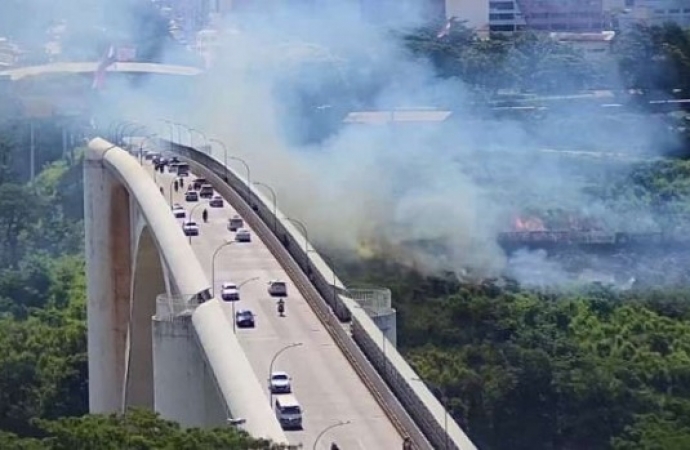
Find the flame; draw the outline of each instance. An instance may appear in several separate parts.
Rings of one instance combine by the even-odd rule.
[[[513,227],[515,231],[546,231],[546,228],[542,220],[536,217],[519,217],[519,216],[514,219]]]

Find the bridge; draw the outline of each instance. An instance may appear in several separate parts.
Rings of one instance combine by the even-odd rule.
[[[50,64],[22,67],[0,71],[0,77],[7,77],[12,81],[17,81],[34,77],[52,74],[82,74],[95,73],[98,69],[100,62],[60,62]],[[204,72],[199,68],[186,66],[139,62],[117,62],[106,68],[106,72],[133,73],[160,74],[167,75],[192,76],[198,75]]]
[[[476,449],[470,440],[395,348],[395,316],[386,290],[364,292],[347,289],[308,241],[301,222],[284,217],[274,202],[220,160],[197,149],[168,141],[146,141],[155,148],[189,164],[193,176],[205,177],[224,201],[224,208],[211,208],[203,202],[191,204],[173,189],[174,175],[158,172],[140,155],[143,144],[128,147],[118,139],[94,138],[88,146],[84,166],[88,316],[89,388],[91,413],[116,412],[131,406],[149,407],[186,426],[239,426],[254,436],[289,445],[325,448],[332,442],[353,449],[400,449],[403,437],[410,437],[415,449]],[[293,392],[304,412],[303,430],[284,431],[276,419],[267,380],[272,370],[284,370],[293,377]],[[201,223],[199,236],[187,238],[170,210],[173,203],[183,204],[198,223],[202,206],[210,211],[208,223]],[[287,282],[286,317],[278,317],[274,300],[267,294],[267,282],[275,279]],[[226,226],[229,217],[240,214],[251,233],[252,243],[235,242]],[[232,281],[241,285],[239,302],[226,302],[218,298],[221,282]],[[255,329],[238,329],[235,324],[235,308],[251,309],[256,315]]]

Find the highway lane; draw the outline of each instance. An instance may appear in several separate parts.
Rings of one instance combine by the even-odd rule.
[[[247,280],[259,278],[246,284],[240,290],[241,300],[235,304],[235,309],[250,309],[256,316],[256,329],[236,329],[239,339],[257,376],[263,381],[268,379],[270,362],[276,353],[288,344],[299,343],[303,345],[284,351],[277,359],[273,370],[285,370],[293,377],[293,392],[303,408],[304,422],[303,431],[287,431],[290,442],[311,448],[318,434],[328,427],[342,421],[350,421],[350,424],[331,429],[320,439],[318,448],[327,450],[332,442],[336,442],[341,448],[363,450],[401,448],[401,438],[384,413],[349,364],[309,306],[264,244],[252,233],[252,243],[232,243],[219,251],[215,264],[215,294],[220,298],[220,284],[226,280],[240,284]],[[212,254],[223,243],[234,238],[234,233],[227,231],[227,220],[236,213],[226,202],[223,209],[210,208],[207,204],[194,209],[194,218],[201,228],[200,237],[192,237],[192,245],[202,265],[211,278]],[[287,282],[286,317],[278,317],[276,301],[267,294],[267,283],[275,279]],[[173,176],[157,174],[157,182],[164,190],[167,201]],[[181,191],[173,196],[173,203],[179,203],[190,212],[195,204],[185,202]],[[233,302],[223,302],[229,326],[233,323]],[[209,211],[209,223],[205,225],[201,219],[204,207]],[[269,396],[266,386],[266,402]]]

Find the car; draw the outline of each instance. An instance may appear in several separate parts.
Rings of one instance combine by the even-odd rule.
[[[287,286],[285,282],[275,280],[268,283],[268,292],[270,296],[275,297],[287,297]]]
[[[202,185],[208,184],[207,180],[203,178],[196,178],[192,183],[192,187],[194,190],[198,190],[200,189]]]
[[[234,232],[244,227],[244,223],[242,218],[238,215],[234,215],[233,217],[229,219],[228,224],[228,230],[232,232]]]
[[[209,206],[212,207],[217,208],[221,208],[224,206],[224,202],[221,196],[215,195],[209,202]]]
[[[183,229],[185,236],[198,236],[199,234],[199,227],[196,223],[192,221],[188,221],[183,224]]]
[[[188,202],[196,202],[199,200],[199,196],[197,192],[195,191],[187,191],[185,194],[185,200]]]
[[[202,198],[212,198],[214,194],[214,192],[213,187],[209,184],[206,184],[202,185],[199,191],[199,196]]]
[[[249,230],[242,228],[236,231],[235,240],[237,242],[251,242],[251,234]]]
[[[237,311],[235,317],[236,325],[241,328],[251,328],[255,327],[254,314],[249,310],[241,310]]]
[[[172,208],[174,209],[172,210],[173,214],[176,219],[185,219],[187,216],[187,211],[182,207],[178,205]]]
[[[225,301],[239,301],[240,297],[238,288],[236,284],[231,282],[226,282],[221,285],[221,298]]]
[[[289,375],[285,372],[280,371],[276,371],[271,374],[269,381],[269,388],[272,394],[287,394],[291,393],[291,379]]]

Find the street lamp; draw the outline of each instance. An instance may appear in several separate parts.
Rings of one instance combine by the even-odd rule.
[[[143,165],[143,150],[144,144],[148,142],[151,138],[156,137],[157,137],[157,134],[153,133],[144,137],[140,142],[139,146],[139,150],[138,154],[139,158],[139,163]]]
[[[279,355],[285,351],[292,348],[304,345],[302,342],[295,343],[289,344],[283,347],[276,352],[271,361],[269,367],[269,379],[268,377],[269,385],[269,403],[272,407],[273,403],[272,401],[273,399],[273,393],[270,387],[270,378],[273,371],[273,367],[274,363]]]
[[[223,148],[224,152],[224,159],[225,177],[224,179],[227,184],[228,180],[228,165],[227,158],[228,160],[227,146],[221,141],[217,139],[211,138],[213,139],[209,139],[209,142],[217,143],[218,144]]]
[[[299,226],[303,232],[305,237],[305,252],[309,252],[309,249],[308,232],[306,227],[301,221],[287,217],[284,218],[294,224]]]
[[[191,210],[187,222],[192,222],[193,220],[193,215],[195,210],[199,207],[203,205],[207,205],[209,203],[206,201],[202,202],[200,202],[195,205]],[[191,234],[189,237],[189,242],[191,245],[192,238]]]
[[[270,192],[272,197],[274,222],[273,230],[275,235],[277,232],[277,197],[274,189],[265,183],[256,181],[252,184],[266,188]]]
[[[148,128],[145,126],[141,125],[131,122],[126,125],[123,126],[120,130],[120,137],[118,137],[118,141],[122,141],[121,145],[125,145],[124,140],[125,134],[127,131],[131,134],[133,134],[141,130],[145,130]],[[133,129],[127,130],[131,127],[135,127]]]
[[[423,383],[429,387],[434,389],[439,393],[441,397],[440,401],[444,409],[444,426],[445,442],[444,449],[447,450],[451,447],[449,446],[448,423],[448,412],[447,397],[444,390],[439,386],[416,377],[409,380],[413,381],[417,381]]]
[[[167,124],[170,132],[169,149],[170,152],[172,152],[174,137],[174,126],[173,122],[170,121],[165,119],[158,119],[161,121]]]
[[[246,161],[238,157],[232,156],[228,156],[228,159],[234,160],[240,162],[245,167],[247,174],[247,200],[249,204],[249,206],[253,208],[253,206],[251,196],[251,175],[250,168]]]
[[[212,296],[216,297],[215,296],[215,261],[216,257],[220,250],[227,246],[232,245],[236,242],[234,241],[225,241],[225,242],[218,246],[214,252],[212,256],[212,285],[211,290]]]
[[[208,144],[208,140],[206,134],[199,130],[194,128],[189,128],[190,134],[190,142],[191,144],[191,140],[192,132],[195,132],[201,136],[204,140],[205,145],[207,146]],[[192,145],[191,145],[192,147],[194,146]]]
[[[351,423],[351,421],[340,421],[327,427],[322,431],[317,436],[313,445],[313,450],[317,450],[317,445],[320,439],[325,433],[334,428],[347,425]]]

